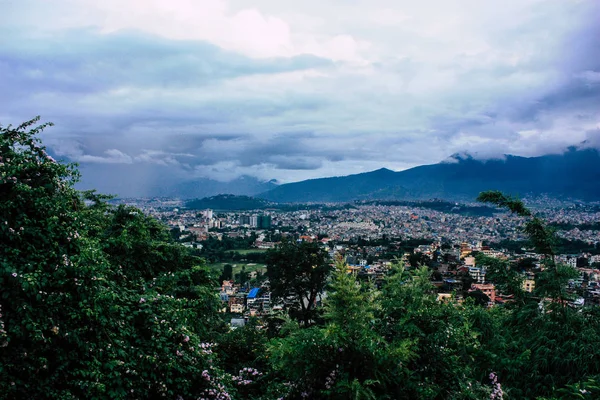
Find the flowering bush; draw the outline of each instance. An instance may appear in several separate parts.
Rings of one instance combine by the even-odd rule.
[[[0,288],[0,393],[9,398],[112,398],[197,397],[206,393],[209,398],[226,398],[225,376],[216,366],[215,357],[205,340],[221,327],[216,312],[217,299],[211,288],[212,281],[205,267],[182,247],[171,242],[167,231],[155,220],[130,207],[111,208],[105,201],[107,197],[90,192],[80,193],[72,187],[79,177],[75,166],[58,163],[48,154],[35,135],[50,124],[34,127],[38,120],[34,119],[18,127],[0,127],[0,243]],[[210,382],[202,378],[203,370],[215,377]]]

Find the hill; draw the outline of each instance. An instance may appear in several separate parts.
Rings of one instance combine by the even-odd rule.
[[[486,160],[478,160],[468,155],[455,154],[447,160],[437,164],[421,166],[398,172],[384,169],[349,176],[315,179],[281,185],[260,195],[264,199],[280,202],[313,202],[326,201],[333,202],[358,200],[397,199],[407,200],[438,198],[449,200],[465,200],[472,201],[480,192],[493,189],[521,196],[546,194],[559,198],[572,198],[591,201],[600,199],[600,156],[597,149],[582,149],[570,148],[565,153],[535,157],[506,156],[502,159]]]

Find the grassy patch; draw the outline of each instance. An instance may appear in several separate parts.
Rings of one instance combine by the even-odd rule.
[[[265,264],[256,263],[234,262],[218,262],[220,263],[207,264],[208,267],[215,270],[222,271],[225,265],[230,263],[233,267],[233,273],[234,275],[242,271],[242,267],[245,267],[246,272],[250,272],[259,270],[262,273],[266,272],[266,268]]]
[[[243,249],[239,250],[234,250],[231,252],[236,252],[242,255],[244,255],[254,253],[264,253],[268,250],[266,249]]]

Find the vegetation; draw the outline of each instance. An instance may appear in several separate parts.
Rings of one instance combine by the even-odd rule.
[[[478,255],[478,261],[488,265],[488,275],[510,300],[504,307],[485,308],[472,301],[439,303],[427,267],[409,268],[397,263],[379,286],[357,280],[339,257],[333,267],[319,244],[285,242],[265,255],[273,299],[287,299],[296,306],[260,321],[252,320],[243,328],[229,330],[217,312],[220,307],[212,274],[197,253],[174,242],[166,227],[132,207],[109,205],[107,196],[74,190],[78,175],[75,166],[61,164],[50,158],[36,136],[47,125],[36,126],[36,119],[15,127],[0,127],[0,318],[0,398],[109,399],[117,398],[218,399],[592,399],[600,397],[600,309],[571,307],[572,293],[566,290],[568,280],[576,276],[575,269],[555,263],[556,241],[553,230],[516,200],[498,192],[484,192],[479,199],[521,215],[533,249],[544,256],[543,271],[537,275],[534,294],[522,291],[520,272],[504,262]],[[319,307],[316,301],[324,290],[328,294]],[[234,273],[233,268],[223,268],[227,278]]]
[[[331,267],[328,260],[328,254],[316,243],[303,242],[299,244],[284,241],[281,245],[267,254],[267,274],[270,284],[272,298],[276,301],[283,301],[289,298],[294,299],[289,314],[300,320],[307,326],[316,318],[315,307],[318,297],[324,290]]]
[[[214,356],[205,350],[211,347],[209,339],[223,327],[216,313],[218,301],[210,288],[211,278],[200,262],[183,248],[170,242],[168,231],[155,220],[130,207],[109,208],[104,197],[91,192],[79,193],[72,188],[78,176],[74,166],[57,163],[45,152],[35,135],[49,125],[34,127],[36,119],[15,127],[1,128],[0,145],[0,242],[0,284],[2,291],[0,302],[0,393],[7,398],[84,398],[169,397],[198,395],[214,388],[208,380],[188,378],[200,377],[203,371],[216,376],[222,373],[213,362]]]

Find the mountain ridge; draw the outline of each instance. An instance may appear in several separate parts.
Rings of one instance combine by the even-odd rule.
[[[457,154],[450,156],[457,161],[447,162],[448,159],[436,164],[424,165],[397,172],[384,168],[368,172],[338,177],[319,178],[280,185],[256,196],[272,201],[283,202],[329,201],[334,202],[379,199],[420,199],[441,198],[451,200],[472,200],[483,190],[499,190],[521,196],[549,194],[555,197],[566,197],[587,200],[600,200],[600,155],[597,149],[589,148],[570,148],[562,154],[552,154],[535,157],[526,157],[507,155],[500,159],[479,160],[468,154]]]

